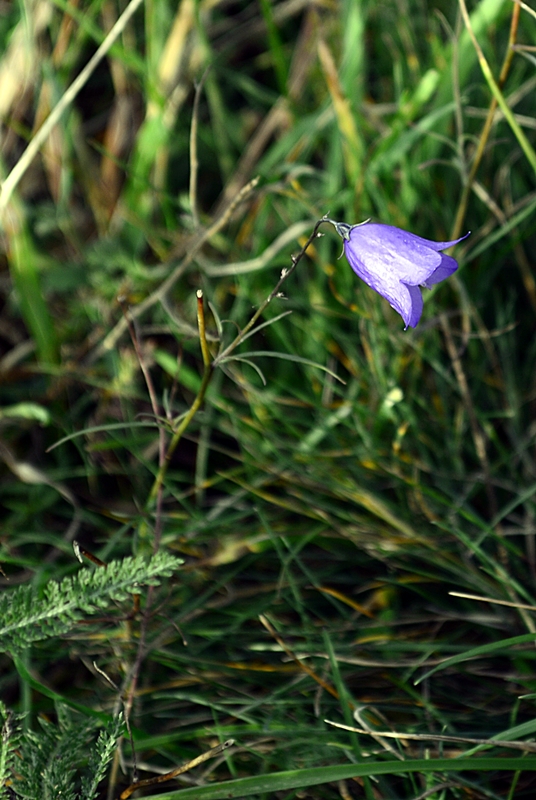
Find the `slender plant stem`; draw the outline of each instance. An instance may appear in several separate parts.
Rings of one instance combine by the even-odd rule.
[[[242,342],[246,335],[253,327],[266,308],[270,303],[279,293],[282,285],[294,271],[304,256],[309,246],[319,234],[318,230],[321,224],[328,221],[326,215],[316,222],[313,231],[300,252],[297,256],[292,256],[292,266],[288,269],[284,268],[281,273],[280,278],[273,290],[266,299],[259,307],[248,323],[229,345],[220,352],[213,362],[213,367],[217,366],[234,351],[237,346]]]
[[[283,269],[276,285],[264,302],[259,307],[240,334],[212,360],[210,354],[206,338],[206,331],[202,290],[197,290],[197,314],[199,335],[204,367],[203,375],[200,388],[189,410],[181,419],[174,431],[163,462],[160,466],[147,500],[147,509],[151,508],[158,497],[161,490],[173,455],[183,435],[202,405],[215,368],[221,364],[235,349],[253,327],[270,302],[279,294],[282,284],[294,271],[304,256],[309,246],[319,234],[318,230],[321,224],[328,221],[326,216],[317,221],[310,236],[300,252],[297,256],[291,256],[292,266],[288,269]]]

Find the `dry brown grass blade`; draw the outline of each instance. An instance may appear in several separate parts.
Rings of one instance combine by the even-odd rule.
[[[454,743],[464,743],[477,746],[480,745],[493,746],[497,746],[529,752],[536,752],[536,743],[531,742],[488,739],[480,739],[432,734],[419,734],[397,733],[389,731],[371,731],[361,728],[349,726],[326,719],[324,721],[328,724],[338,728],[356,733],[400,740],[423,741],[432,741]]]
[[[167,773],[156,777],[135,782],[125,789],[120,795],[119,800],[127,800],[135,791],[141,787],[153,786],[170,780],[194,768],[204,762],[219,755],[234,744],[234,740],[230,739],[214,747],[180,767]]]
[[[331,98],[343,144],[347,174],[353,183],[357,182],[361,168],[361,163],[363,152],[363,146],[357,128],[355,119],[348,100],[344,95],[339,79],[337,67],[332,54],[323,38],[319,35],[318,44],[318,53],[324,76]]]
[[[95,53],[66,91],[41,127],[33,137],[26,149],[3,183],[0,189],[0,221],[2,220],[6,209],[13,193],[52,130],[88,80],[91,75],[120,35],[143,0],[132,0],[127,7]]]
[[[536,606],[522,603],[500,600],[492,597],[488,597],[453,591],[449,591],[449,595],[457,597],[495,604],[519,609],[520,608],[533,611],[536,611]]]

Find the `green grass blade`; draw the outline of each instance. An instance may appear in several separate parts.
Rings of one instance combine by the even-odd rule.
[[[424,674],[415,681],[415,686],[435,673],[449,666],[461,663],[467,660],[499,651],[506,652],[507,649],[519,644],[524,644],[536,641],[536,634],[531,633],[513,637],[477,647],[447,659]]]
[[[438,772],[457,773],[465,770],[478,771],[513,770],[536,771],[536,758],[509,757],[500,759],[496,757],[468,758],[461,758],[455,759],[441,758],[425,760],[380,762],[355,765],[348,764],[282,772],[262,776],[231,780],[217,785],[189,788],[156,795],[149,795],[145,800],[223,800],[247,797],[265,792],[272,793],[320,785],[356,777]]]

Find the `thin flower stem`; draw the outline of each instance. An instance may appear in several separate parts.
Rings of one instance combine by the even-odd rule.
[[[226,348],[222,350],[214,360],[213,367],[217,366],[241,344],[247,333],[251,330],[266,308],[270,303],[278,294],[282,285],[294,271],[304,256],[309,246],[319,234],[318,230],[321,224],[328,221],[327,215],[316,222],[313,231],[307,241],[298,255],[291,257],[292,265],[289,269],[284,268],[281,273],[280,278],[273,290],[266,299],[259,307],[253,316],[244,328]]]
[[[173,455],[184,433],[200,408],[205,398],[206,392],[215,368],[224,361],[244,339],[246,335],[253,327],[270,302],[277,296],[283,283],[294,271],[304,256],[309,246],[319,234],[318,230],[321,224],[328,220],[325,216],[316,222],[313,231],[300,252],[297,256],[292,256],[292,266],[288,269],[283,269],[279,280],[270,294],[257,310],[240,334],[212,361],[207,343],[202,290],[197,290],[197,313],[200,344],[203,358],[204,368],[201,385],[195,399],[187,413],[182,418],[178,427],[174,429],[172,438],[168,446],[164,461],[160,466],[149,495],[146,508],[152,507],[161,490]]]

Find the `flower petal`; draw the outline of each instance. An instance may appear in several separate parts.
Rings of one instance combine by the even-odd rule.
[[[422,285],[440,265],[442,257],[434,248],[430,247],[428,241],[393,226],[374,223],[368,223],[351,228],[348,241],[344,241],[345,255],[353,268],[353,259],[357,258],[361,263],[361,270],[357,273],[378,291],[383,294],[382,285],[388,286],[399,280],[410,285]],[[374,286],[362,273],[363,265],[367,265],[365,271],[374,282]]]
[[[345,247],[346,256],[353,270],[367,285],[386,299],[390,304],[402,317],[406,328],[416,326],[421,316],[423,308],[422,294],[419,287],[400,281],[394,272],[385,273],[380,277],[361,262],[352,249]]]
[[[405,325],[405,330],[409,327],[416,327],[421,317],[423,309],[423,301],[421,289],[417,286],[400,283],[400,289],[395,298],[386,297],[390,304],[402,317]]]
[[[454,273],[458,267],[457,261],[453,258],[442,253],[441,263],[427,280],[422,285],[427,288],[431,288],[431,286],[444,280]]]
[[[444,242],[436,242],[432,240],[429,240],[411,233],[405,234],[408,236],[419,240],[427,246],[436,251],[441,251],[447,249],[452,246],[460,242],[465,239],[469,236],[471,232],[470,231],[463,236],[455,240]]]
[[[406,327],[415,327],[419,322],[423,308],[423,300],[420,286],[430,287],[449,277],[458,267],[456,260],[440,251],[456,244],[469,236],[470,232],[456,240],[444,242],[435,242],[405,231],[393,226],[366,222],[353,226],[346,223],[340,223],[325,217],[322,221],[331,222],[342,239],[345,255],[353,270],[371,288],[384,297],[403,318]]]

